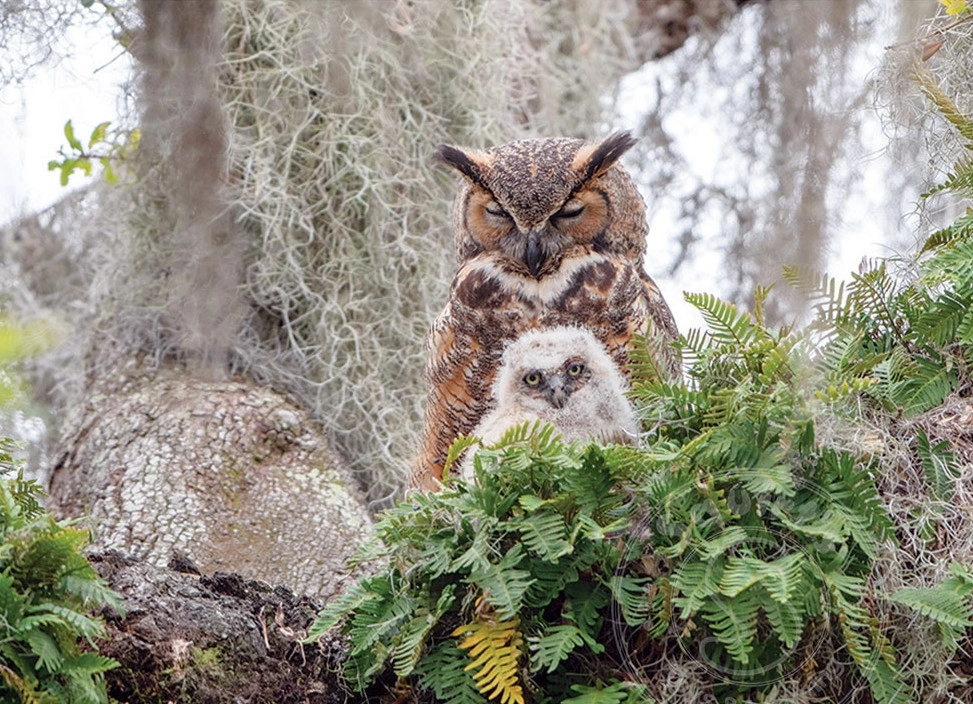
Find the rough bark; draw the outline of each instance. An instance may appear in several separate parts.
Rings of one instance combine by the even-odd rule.
[[[159,702],[192,702],[196,704],[236,704],[274,702],[278,704],[325,704],[367,701],[364,697],[351,694],[337,674],[343,648],[341,642],[328,640],[310,646],[300,643],[321,603],[312,598],[297,595],[286,589],[243,579],[239,575],[220,573],[205,578],[155,566],[112,552],[91,554],[91,562],[110,586],[125,597],[125,616],[113,611],[104,614],[108,632],[106,640],[98,644],[102,654],[115,658],[121,665],[107,674],[108,695],[127,704],[155,704]]]
[[[92,391],[69,422],[57,452],[51,488],[52,507],[62,516],[89,516],[96,534],[95,547],[115,548],[159,566],[167,564],[174,553],[184,555],[205,574],[227,570],[326,598],[337,590],[348,575],[343,564],[371,533],[371,521],[349,473],[308,415],[275,392],[242,382],[205,382],[163,376],[108,392]]]

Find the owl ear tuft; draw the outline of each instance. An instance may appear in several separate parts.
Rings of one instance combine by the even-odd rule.
[[[574,161],[576,168],[582,169],[584,175],[583,182],[599,176],[604,173],[626,152],[638,142],[629,131],[620,131],[614,133],[599,143],[587,145],[580,150]]]
[[[485,187],[483,169],[482,165],[485,160],[483,154],[473,151],[467,152],[455,146],[441,144],[435,150],[434,157],[437,162],[453,167],[477,185]]]

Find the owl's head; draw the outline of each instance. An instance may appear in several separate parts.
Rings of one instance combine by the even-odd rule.
[[[437,149],[436,158],[458,170],[464,178],[454,207],[457,253],[460,263],[482,252],[496,253],[503,268],[538,279],[557,270],[564,256],[575,247],[620,255],[640,264],[648,231],[644,203],[630,176],[616,161],[637,142],[628,132],[618,132],[597,143],[561,138],[516,141],[481,151],[442,145]]]
[[[516,398],[520,407],[543,415],[553,409],[563,409],[570,401],[572,396],[588,385],[617,385],[616,393],[621,394],[624,389],[620,374],[603,346],[589,330],[577,327],[556,327],[529,331],[510,343],[504,352],[493,392],[501,408],[508,399]]]

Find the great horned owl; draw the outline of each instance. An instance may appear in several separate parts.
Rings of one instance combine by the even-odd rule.
[[[555,327],[528,331],[506,347],[492,390],[495,406],[472,432],[488,446],[497,443],[506,431],[525,422],[541,421],[553,424],[565,440],[598,440],[606,442],[631,443],[637,438],[638,426],[631,405],[624,396],[629,384],[602,344],[587,329],[575,327]],[[463,474],[470,479],[471,463],[465,462]]]
[[[431,387],[427,400],[424,434],[413,470],[412,486],[423,489],[437,489],[450,444],[461,434],[468,434],[494,405],[491,389],[505,343],[530,329],[565,325],[587,327],[604,344],[623,372],[627,363],[627,348],[633,335],[645,332],[669,342],[678,335],[673,317],[658,288],[642,269],[648,229],[644,203],[629,174],[616,162],[636,142],[628,132],[618,132],[597,143],[561,138],[516,141],[480,152],[441,145],[436,156],[464,176],[455,202],[453,219],[459,266],[445,307],[434,324],[428,341],[431,351],[427,372]],[[674,376],[678,371],[678,360],[669,345],[660,345],[660,366]]]

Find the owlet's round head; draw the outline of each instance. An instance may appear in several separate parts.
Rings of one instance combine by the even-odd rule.
[[[557,270],[565,254],[576,246],[622,256],[640,265],[648,231],[644,203],[629,174],[616,162],[636,141],[628,132],[618,132],[597,143],[565,138],[515,141],[485,150],[467,150],[441,144],[435,157],[459,171],[464,177],[453,209],[457,254],[461,263],[483,252],[495,253],[505,269],[538,279]]]
[[[541,418],[552,418],[580,398],[602,393],[621,397],[627,385],[602,344],[587,329],[575,327],[556,327],[533,330],[523,334],[509,345],[504,352],[494,387],[494,395],[498,409],[506,409],[514,416],[526,412]]]

